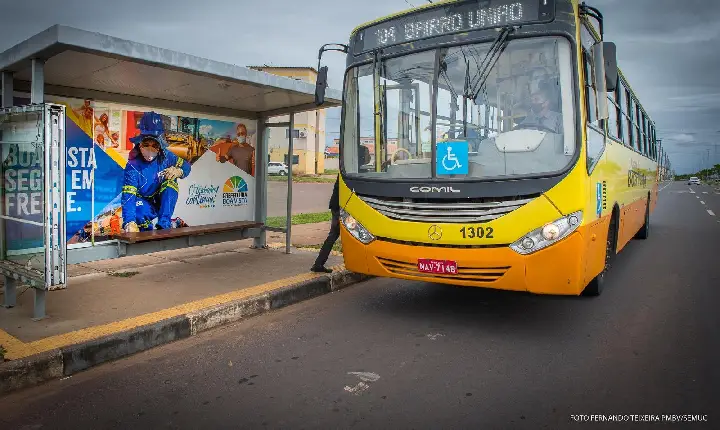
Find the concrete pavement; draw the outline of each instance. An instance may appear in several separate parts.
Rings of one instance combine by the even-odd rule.
[[[314,213],[327,211],[330,197],[332,193],[333,183],[293,183],[293,199],[292,214],[307,213]],[[270,181],[268,184],[268,217],[282,216],[286,216],[287,200],[287,184],[283,182],[278,182]]]
[[[340,253],[333,252],[327,263],[335,272],[327,276],[308,272],[318,252],[301,246],[316,245],[324,240],[328,228],[302,224],[294,233],[296,249],[290,256],[284,253],[284,233],[282,243],[270,243],[270,250],[251,250],[252,240],[244,240],[68,266],[69,281],[67,289],[48,293],[47,319],[32,321],[33,296],[28,287],[21,286],[16,307],[0,310],[0,341],[6,362],[0,361],[0,394],[72,373],[103,362],[196,334],[202,331],[342,288],[360,280],[343,269]]]
[[[339,292],[159,348],[46,385],[6,396],[0,403],[0,428],[239,428],[516,428],[539,429],[588,428],[590,420],[617,419],[625,421],[600,423],[597,428],[658,428],[658,424],[630,420],[675,420],[673,428],[719,428],[720,416],[716,411],[720,397],[720,317],[716,305],[720,303],[719,224],[688,191],[684,183],[672,183],[660,193],[659,204],[651,220],[651,238],[632,242],[617,258],[602,296],[595,298],[546,297],[378,278]]]
[[[292,242],[294,246],[303,247],[320,245],[325,241],[330,229],[330,222],[323,222],[319,223],[292,225]],[[268,240],[272,242],[285,243],[285,234],[278,232],[268,232],[267,234]]]

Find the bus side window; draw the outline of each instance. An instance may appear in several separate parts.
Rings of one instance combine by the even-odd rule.
[[[589,52],[583,50],[584,68],[586,96],[587,123],[586,127],[587,143],[587,168],[588,174],[591,174],[605,149],[605,138],[604,133],[598,120],[597,109],[597,93],[593,85],[593,70],[591,58]]]

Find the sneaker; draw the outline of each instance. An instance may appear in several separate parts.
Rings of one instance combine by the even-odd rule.
[[[321,273],[332,273],[332,270],[321,266],[320,267],[316,266],[314,266],[310,269],[312,272]]]

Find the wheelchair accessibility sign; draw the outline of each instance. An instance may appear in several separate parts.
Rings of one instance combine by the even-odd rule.
[[[462,141],[454,141],[452,142],[441,142],[437,143],[436,162],[436,173],[439,175],[466,175],[469,171],[469,147],[468,142]]]

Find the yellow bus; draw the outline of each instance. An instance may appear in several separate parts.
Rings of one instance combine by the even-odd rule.
[[[648,238],[651,215],[657,202],[658,170],[655,126],[616,64],[615,44],[603,40],[603,17],[599,10],[573,0],[474,0],[436,2],[362,25],[352,32],[349,43],[319,51],[338,50],[346,53],[340,144],[340,204],[341,236],[345,266],[353,272],[375,276],[555,295],[600,295],[607,272],[616,255],[634,238]],[[328,67],[320,67],[315,103],[323,103]]]

